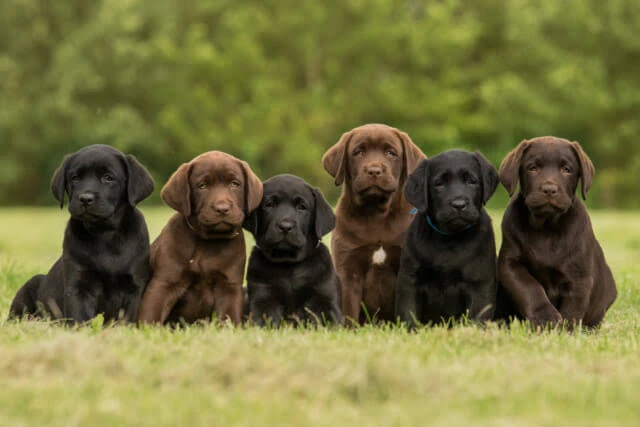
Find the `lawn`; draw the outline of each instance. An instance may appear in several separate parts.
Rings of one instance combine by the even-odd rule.
[[[13,323],[5,320],[10,301],[18,287],[35,272],[44,272],[59,255],[67,212],[54,209],[2,209],[0,217],[0,425],[58,425],[62,426],[143,425],[225,426],[230,425],[300,425],[419,426],[423,425],[526,426],[553,425],[638,425],[640,421],[640,330],[638,326],[640,265],[640,213],[593,212],[594,227],[617,280],[620,295],[597,333],[534,333],[517,325],[506,331],[490,324],[486,329],[462,325],[450,329],[434,328],[408,333],[401,328],[367,327],[356,330],[261,330],[256,328],[196,327],[174,331],[161,328],[103,327],[98,323],[80,328],[67,329],[42,322]],[[172,212],[163,208],[144,208],[151,234],[154,238]],[[495,228],[499,229],[499,213],[494,213]]]

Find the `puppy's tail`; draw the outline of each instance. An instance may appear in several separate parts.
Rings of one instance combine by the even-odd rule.
[[[25,316],[33,316],[38,314],[38,306],[36,301],[38,289],[43,280],[45,280],[46,276],[42,274],[34,276],[23,285],[18,291],[12,302],[8,317],[10,319],[19,319]]]

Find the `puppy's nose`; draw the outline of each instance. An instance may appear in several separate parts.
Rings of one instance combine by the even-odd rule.
[[[293,222],[289,220],[283,220],[277,224],[278,228],[284,233],[286,233],[290,232],[293,228]]]
[[[377,165],[371,165],[373,166],[368,166],[366,171],[369,176],[376,177],[380,176],[382,173],[382,167]]]
[[[558,190],[558,186],[556,184],[552,184],[546,183],[548,184],[543,184],[541,187],[542,192],[546,195],[549,196],[554,196],[557,194]]]
[[[468,202],[464,199],[455,199],[450,202],[450,203],[452,207],[459,211],[463,210],[468,206]]]
[[[78,195],[79,202],[80,201],[84,206],[88,206],[90,205],[94,202],[95,198],[94,194],[88,193],[82,193]]]
[[[219,201],[214,204],[214,209],[218,214],[223,215],[227,215],[231,208],[231,204],[225,201]]]

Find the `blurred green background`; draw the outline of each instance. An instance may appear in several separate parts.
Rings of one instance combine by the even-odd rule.
[[[580,141],[598,169],[589,204],[600,207],[631,208],[640,206],[635,189],[640,177],[640,145],[634,142],[640,131],[640,2],[632,0],[321,0],[63,0],[2,0],[0,10],[0,205],[53,204],[47,183],[64,154],[92,143],[106,143],[137,156],[155,176],[158,190],[178,165],[211,148],[226,151],[248,161],[261,178],[284,172],[295,173],[320,187],[333,202],[339,193],[319,162],[322,155],[348,129],[369,122],[381,122],[403,129],[429,155],[454,147],[481,151],[496,165],[521,139],[550,134]],[[503,206],[506,191],[499,189],[492,206]],[[159,201],[157,190],[151,201]]]

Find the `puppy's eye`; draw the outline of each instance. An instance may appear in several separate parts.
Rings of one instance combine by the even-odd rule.
[[[302,203],[298,203],[296,207],[297,210],[303,211],[307,210],[307,209],[306,205]]]
[[[478,184],[478,180],[476,178],[472,177],[468,177],[467,182],[472,185]]]
[[[264,203],[264,208],[272,208],[276,206],[276,202],[272,200],[269,200]]]
[[[391,157],[397,157],[397,153],[395,151],[391,150],[386,150],[385,153],[386,156]]]
[[[538,172],[539,169],[537,165],[530,165],[527,169],[528,171],[533,173]]]
[[[230,183],[230,187],[232,188],[236,188],[240,187],[240,182],[237,180],[232,180]]]
[[[104,182],[110,183],[114,181],[114,177],[109,174],[104,174],[102,178]]]
[[[200,189],[206,189],[208,185],[207,184],[206,182],[201,182],[196,186]]]
[[[443,180],[439,179],[438,179],[434,181],[433,185],[436,187],[442,187],[444,184]]]
[[[357,148],[359,149],[354,150],[353,155],[357,157],[358,156],[360,156],[364,154],[364,150],[361,148]]]
[[[80,179],[81,178],[77,175],[72,175],[70,179],[72,181],[70,182],[77,183]]]
[[[571,174],[571,168],[565,165],[561,169],[561,173],[565,174],[566,175]]]

